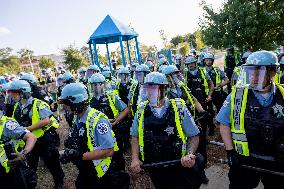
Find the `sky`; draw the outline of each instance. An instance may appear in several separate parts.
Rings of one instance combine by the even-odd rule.
[[[159,30],[163,29],[169,39],[179,34],[183,35],[187,33],[193,33],[198,27],[199,16],[202,16],[202,10],[199,6],[200,0],[138,0],[43,0],[0,0],[0,48],[9,47],[13,48],[15,53],[22,48],[28,48],[34,51],[35,55],[54,54],[60,54],[61,50],[71,44],[75,44],[78,47],[85,45],[88,39],[105,17],[108,14],[126,25],[131,24],[137,33],[139,34],[138,41],[147,45],[155,45],[160,49],[162,46],[162,41],[159,34]],[[220,6],[223,0],[205,0],[215,8]],[[110,44],[110,51],[114,50],[118,44]],[[105,46],[98,46],[104,52]]]

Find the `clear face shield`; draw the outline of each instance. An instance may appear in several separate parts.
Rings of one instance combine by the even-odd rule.
[[[64,82],[63,84],[63,79],[57,79],[57,85],[58,87],[63,86]]]
[[[187,64],[187,66],[188,70],[192,70],[191,71],[195,70],[196,66],[196,62],[194,62]]]
[[[125,84],[130,82],[130,74],[118,74],[118,81],[123,84]]]
[[[135,71],[134,76],[134,77],[139,83],[143,83],[144,81],[145,73],[143,72],[139,72]]]
[[[81,78],[84,78],[86,74],[86,72],[81,72],[79,73]]]
[[[247,86],[252,89],[254,90],[261,91],[266,91],[270,88],[273,81],[273,79],[276,73],[277,67],[275,66],[244,66],[243,65],[241,74],[237,83],[237,86],[243,86],[241,87]]]
[[[205,62],[206,66],[211,67],[213,64],[213,60],[211,59],[204,59],[204,64]]]
[[[160,107],[162,104],[164,100],[166,92],[165,90],[165,86],[161,85],[144,84],[140,92],[141,96],[141,100],[148,100],[150,105],[154,107]]]
[[[99,83],[94,83],[90,84],[90,87],[91,91],[90,91],[93,95],[94,96],[99,97],[103,95],[105,91],[106,87],[106,82],[101,83],[101,82]]]

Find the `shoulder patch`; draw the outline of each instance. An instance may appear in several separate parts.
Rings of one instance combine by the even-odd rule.
[[[104,122],[99,123],[97,126],[96,125],[98,133],[101,135],[103,135],[107,133],[108,131],[108,124]]]
[[[226,99],[223,104],[223,107],[227,107],[229,104],[229,103]]]
[[[18,125],[18,123],[14,121],[10,120],[8,120],[7,122],[6,120],[5,127],[10,130],[14,130]]]

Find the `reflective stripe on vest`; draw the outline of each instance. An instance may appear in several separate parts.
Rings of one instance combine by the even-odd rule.
[[[238,153],[245,156],[249,156],[249,152],[248,143],[244,126],[244,119],[246,108],[247,99],[248,93],[248,87],[242,88],[238,88],[234,87],[232,88],[231,103],[231,110],[230,114],[231,128],[232,137],[235,148]],[[282,95],[283,99],[284,99],[284,89],[281,85],[277,84],[276,85]]]
[[[199,68],[199,70],[200,70],[203,81],[203,84],[205,88],[205,92],[207,96],[209,93],[209,88],[208,83],[206,77],[206,69],[204,68]]]
[[[278,74],[277,72],[274,78],[274,82],[277,84],[280,84],[281,82],[281,77],[283,72],[281,70]]]
[[[5,169],[6,173],[9,173],[10,169],[10,167],[8,165],[8,159],[6,153],[5,154],[4,144],[0,143],[0,163]],[[23,149],[25,145],[25,142],[22,140],[11,140],[11,144],[14,146],[15,150],[15,151],[20,153],[20,149]],[[0,138],[1,140],[4,128],[6,121],[11,120],[16,121],[13,119],[9,118],[5,116],[2,116],[0,122]]]
[[[40,120],[39,110],[44,106],[45,106],[49,109],[50,108],[48,104],[45,102],[38,99],[34,98],[32,110],[32,125],[39,122]],[[51,116],[50,119],[50,124],[42,128],[36,129],[31,132],[38,138],[42,137],[43,136],[45,131],[46,131],[52,127],[54,127],[56,130],[59,126],[59,125],[58,121],[53,117],[55,116]],[[15,112],[18,106],[18,103],[16,103],[14,107],[13,116],[12,116],[14,119]]]
[[[237,65],[234,69],[234,73],[236,73],[239,78],[240,76],[240,69]]]
[[[138,82],[133,82],[133,83],[130,88],[130,95],[131,93],[130,103],[133,107],[134,104],[133,103],[135,94],[134,94],[136,89],[138,85]],[[132,116],[134,116],[135,112],[134,113],[132,108],[131,107]],[[136,103],[135,105],[137,106]]]
[[[214,71],[216,75],[215,78],[216,76],[215,80],[216,78],[216,86],[220,84],[221,84],[220,74],[217,70],[217,68],[213,66]],[[217,91],[220,91],[221,89],[222,88],[218,88]]]
[[[92,140],[93,141],[91,136],[94,136],[94,132],[98,122],[100,118],[104,118],[107,120],[108,120],[107,116],[101,112],[96,110],[93,107],[88,114],[86,122],[87,136],[87,145],[90,152],[94,151],[96,146],[96,144],[93,144]],[[97,174],[98,177],[100,178],[104,176],[108,169],[111,163],[111,157],[106,157],[106,158],[92,161],[95,167]],[[117,144],[117,143],[115,140],[114,147],[114,151],[118,151],[119,150]],[[115,139],[115,135],[113,131],[112,130],[112,135]],[[91,124],[91,128],[90,126]]]
[[[176,128],[178,132],[178,136],[181,140],[183,144],[182,145],[182,156],[185,156],[186,154],[186,138],[182,129],[181,122],[182,119],[183,121],[183,111],[186,106],[185,102],[181,99],[171,99],[170,101],[172,105],[174,110],[175,118]],[[146,101],[144,102],[139,104],[137,113],[138,125],[138,137],[140,153],[142,161],[146,160],[145,159],[144,154],[144,114],[145,108],[148,103],[148,101]]]
[[[193,111],[193,117],[195,117],[195,103],[192,97],[190,90],[185,84],[181,82],[180,84],[185,91],[188,99],[191,105],[191,109],[192,108],[191,110]]]
[[[246,136],[246,134],[244,126],[244,117],[246,109],[247,99],[248,93],[248,89],[247,87],[243,88],[238,88],[234,87],[232,88],[231,101],[231,110],[230,114],[231,128],[232,137],[234,146],[236,151],[240,154],[245,156],[249,156],[249,151],[248,144]]]
[[[107,94],[107,96],[111,110],[112,110],[114,117],[115,118],[118,116],[119,112],[117,108],[115,106],[115,95]]]

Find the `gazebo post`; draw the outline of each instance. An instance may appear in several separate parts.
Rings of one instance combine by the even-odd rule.
[[[172,65],[172,53],[171,49],[168,49],[168,52],[169,64]]]
[[[92,50],[91,41],[89,44],[90,57],[92,65],[94,65],[94,59]]]
[[[138,59],[139,66],[141,63],[141,58],[138,44],[137,35],[135,38],[136,46],[136,48]]]
[[[130,65],[132,65],[131,55],[130,51],[129,42],[127,39],[127,44],[128,56]]]
[[[94,40],[92,40],[92,43],[94,47],[95,56],[97,65],[101,70],[99,59],[96,48],[96,44]]]
[[[109,52],[108,43],[106,43],[107,56],[108,56],[109,65],[111,73],[113,74],[113,71],[110,58]]]
[[[126,67],[126,63],[124,53],[123,45],[122,40],[122,36],[119,36],[119,39],[121,51],[122,56],[123,66]]]

